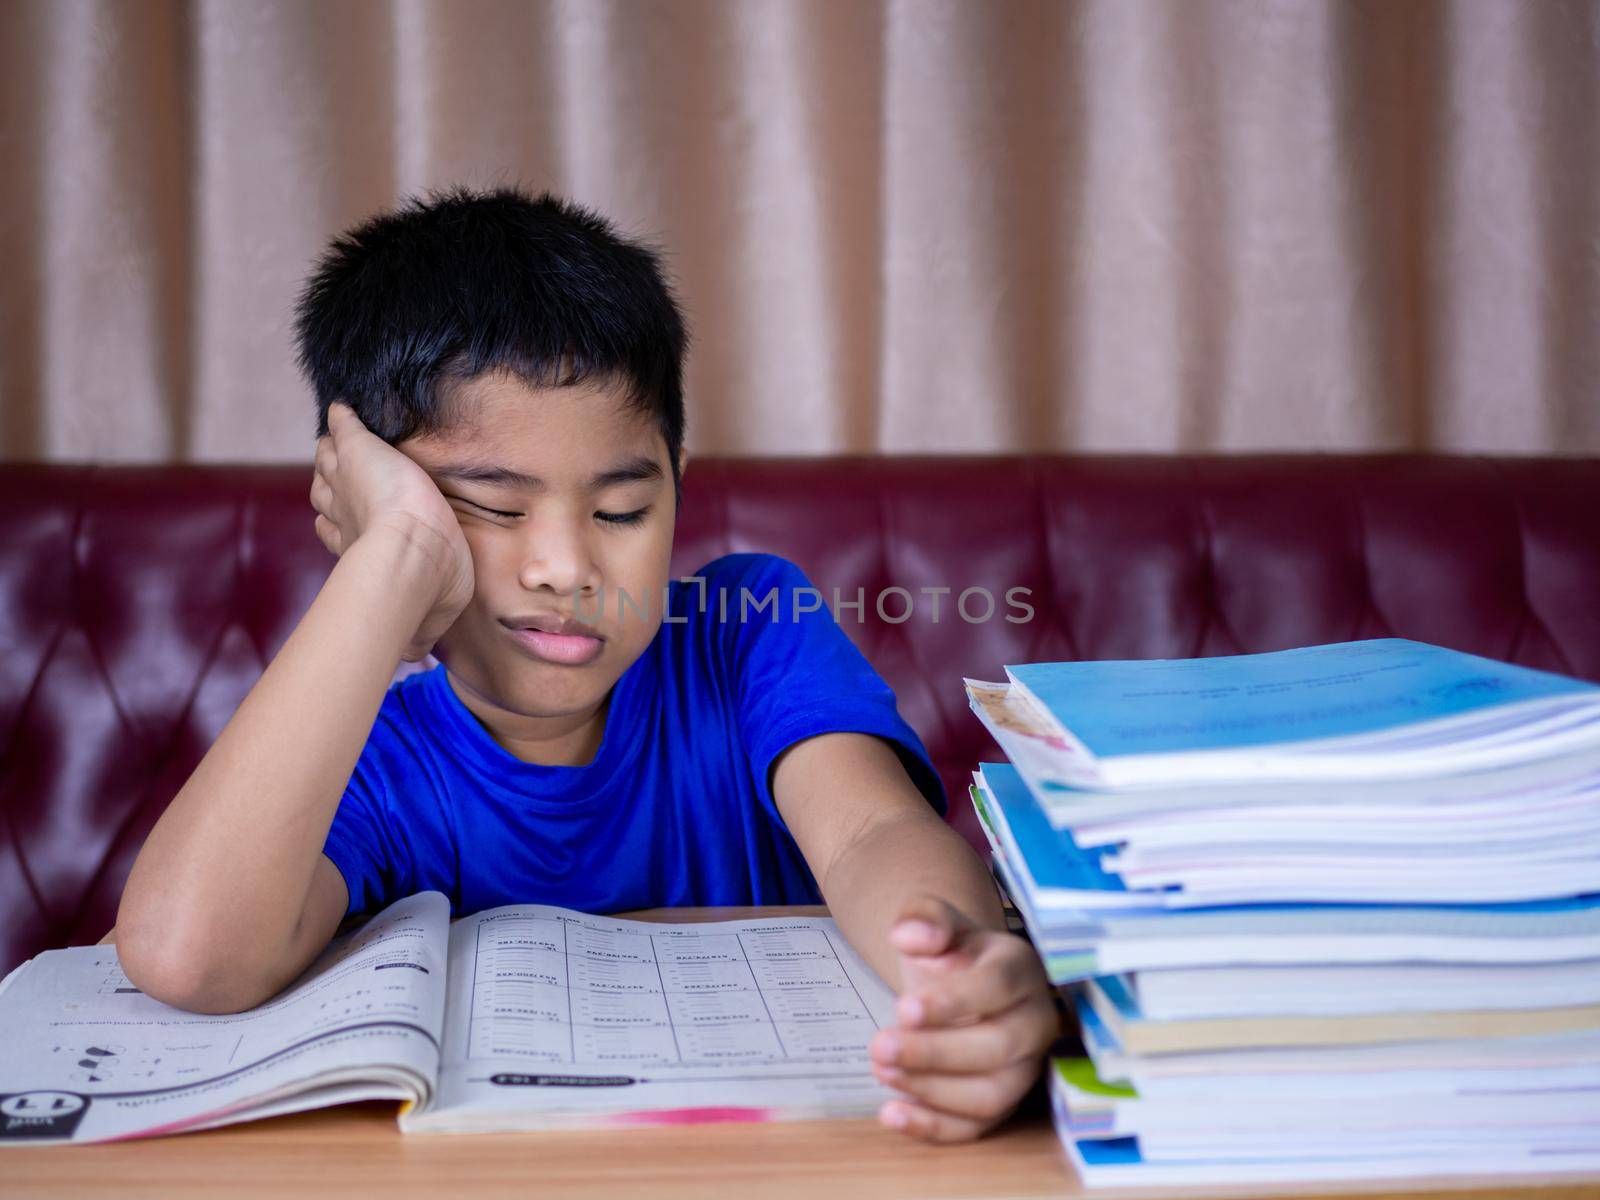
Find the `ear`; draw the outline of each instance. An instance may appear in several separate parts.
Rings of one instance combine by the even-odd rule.
[[[678,474],[681,481],[685,473],[689,459],[687,447],[680,447],[678,458]]]

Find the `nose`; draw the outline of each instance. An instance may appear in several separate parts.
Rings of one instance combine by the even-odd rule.
[[[571,516],[551,513],[536,522],[530,521],[527,527],[527,539],[518,578],[524,589],[531,591],[547,590],[561,596],[574,596],[580,593],[592,593],[599,583],[599,568],[585,533]]]

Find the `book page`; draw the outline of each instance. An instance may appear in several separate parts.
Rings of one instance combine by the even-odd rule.
[[[403,1098],[427,1091],[436,1072],[444,1003],[449,901],[439,892],[426,892],[400,900],[357,929],[336,938],[300,978],[268,1002],[242,1013],[213,1015],[189,1013],[147,997],[127,980],[112,944],[47,951],[16,969],[0,992],[0,1024],[7,1032],[7,1049],[0,1063],[0,1146],[32,1141],[101,1141],[250,1119],[261,1100],[273,1098],[272,1111],[292,1111],[297,1106],[283,1098],[310,1083],[382,1081],[362,1094]],[[345,1086],[299,1107],[312,1107],[354,1094]]]
[[[452,927],[450,986],[439,1091],[433,1112],[403,1115],[405,1129],[529,1128],[555,1124],[582,1124],[711,1112],[759,1121],[806,1115],[868,1115],[894,1094],[872,1078],[866,1047],[878,1027],[893,1023],[893,993],[847,943],[829,918],[783,918],[673,925],[590,916],[551,906],[518,905],[495,909],[459,921]]]

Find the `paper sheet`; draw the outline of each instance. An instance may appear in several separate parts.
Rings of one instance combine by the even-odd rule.
[[[520,1127],[605,1120],[607,1110],[626,1109],[620,1120],[742,1109],[753,1121],[815,1113],[866,1114],[894,1094],[875,1082],[867,1062],[866,1047],[876,1029],[893,1021],[893,994],[826,918],[773,918],[705,925],[670,925],[591,916],[547,906],[513,906],[462,919],[451,930],[451,982],[437,1112],[405,1117],[409,1128]]]
[[[0,1066],[0,1144],[38,1139],[89,1141],[217,1123],[219,1113],[248,1117],[255,1100],[327,1073],[382,1074],[373,1066],[388,1066],[391,1079],[433,1078],[445,991],[440,948],[445,944],[449,901],[431,891],[398,902],[355,931],[336,939],[300,978],[271,1001],[241,1014],[207,1015],[176,1009],[144,995],[127,979],[111,944],[47,951],[17,970],[0,996],[6,1043]]]

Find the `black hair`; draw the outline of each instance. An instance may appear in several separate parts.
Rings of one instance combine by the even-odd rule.
[[[545,192],[533,197],[517,187],[475,192],[464,187],[408,198],[394,211],[380,213],[334,239],[307,282],[296,309],[297,360],[315,390],[319,435],[326,433],[328,405],[338,400],[350,405],[368,428],[392,444],[446,426],[450,385],[493,370],[506,370],[535,387],[559,387],[591,380],[620,382],[629,404],[654,417],[666,444],[675,486],[685,425],[681,370],[689,334],[663,272],[658,251],[622,236],[599,214]]]

